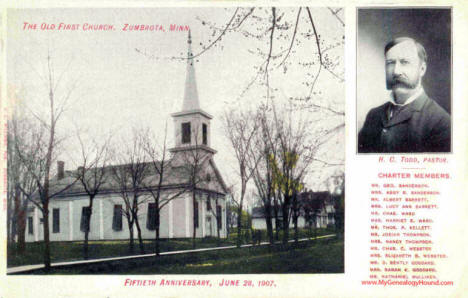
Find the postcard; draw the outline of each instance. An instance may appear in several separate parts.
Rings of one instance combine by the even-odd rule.
[[[461,0],[419,2],[375,1],[297,2],[166,2],[96,3],[73,1],[71,6],[53,2],[3,5],[1,17],[1,47],[2,191],[3,219],[0,229],[5,244],[2,249],[1,296],[10,297],[125,297],[131,295],[165,297],[201,296],[292,297],[464,297],[467,288],[466,227],[462,221],[468,214],[465,190],[467,179],[467,104],[465,100],[467,9]]]

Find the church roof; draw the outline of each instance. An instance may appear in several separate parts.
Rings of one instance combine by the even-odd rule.
[[[93,185],[94,174],[98,171],[104,170],[104,181],[102,185],[99,189],[99,194],[112,193],[118,193],[122,188],[132,191],[132,185],[130,176],[135,167],[139,167],[137,171],[141,171],[142,175],[140,191],[146,191],[150,188],[157,188],[159,180],[159,175],[155,168],[154,164],[150,162],[137,164],[113,165],[102,168],[94,168],[86,170],[86,179],[92,182],[88,184]],[[198,189],[218,193],[222,195],[227,192],[226,186],[217,168],[212,159],[205,159],[200,166],[203,170],[200,170],[198,176]],[[51,194],[60,192],[59,197],[66,197],[86,195],[86,192],[81,182],[77,180],[79,168],[77,170],[65,172],[65,177],[59,180],[55,177],[51,179],[50,190]],[[184,165],[172,165],[171,161],[167,161],[168,165],[164,170],[164,174],[162,184],[162,189],[180,189],[185,187],[189,188],[190,172],[190,166]],[[127,182],[124,186],[120,182],[123,176]],[[208,173],[213,173],[213,178],[206,179]]]

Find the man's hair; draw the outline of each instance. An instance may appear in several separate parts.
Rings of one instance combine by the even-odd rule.
[[[394,39],[388,43],[387,43],[385,47],[384,54],[385,54],[394,46],[403,42],[409,41],[413,43],[416,47],[418,55],[421,61],[426,63],[427,61],[427,56],[426,52],[424,48],[420,43],[413,39],[409,37],[400,37]]]

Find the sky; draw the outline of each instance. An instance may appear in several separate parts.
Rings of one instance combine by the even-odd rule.
[[[236,8],[158,8],[94,9],[8,9],[7,64],[8,86],[13,97],[30,111],[39,115],[44,111],[47,91],[44,87],[48,52],[52,58],[55,78],[61,78],[56,94],[65,94],[70,85],[75,87],[59,124],[59,133],[66,136],[65,149],[57,158],[65,161],[67,171],[74,168],[77,145],[73,134],[78,129],[93,138],[101,138],[110,133],[116,139],[129,138],[132,127],[149,127],[158,135],[162,135],[167,121],[169,140],[172,144],[173,132],[171,113],[180,111],[184,95],[186,61],[170,57],[185,57],[187,50],[187,31],[169,32],[170,24],[189,26],[192,34],[194,54],[201,52],[202,44],[207,44],[214,38],[212,26],[223,27],[229,20]],[[235,180],[236,162],[222,125],[221,117],[228,108],[246,109],[254,107],[264,102],[265,88],[259,84],[248,85],[256,75],[256,69],[265,59],[257,53],[268,53],[268,32],[259,40],[251,36],[245,36],[245,32],[264,33],[261,19],[249,18],[242,26],[242,32],[228,32],[218,44],[195,59],[195,67],[200,104],[202,109],[213,115],[211,145],[217,152],[215,162],[228,183]],[[314,37],[307,41],[295,44],[286,67],[277,67],[279,59],[272,61],[270,82],[274,99],[280,105],[290,97],[302,97],[309,93],[311,75],[317,71],[318,64],[301,65],[317,55]],[[338,43],[343,42],[344,28],[327,9],[312,8],[312,14],[321,39],[324,58],[337,61],[335,72],[344,76],[344,46]],[[318,103],[344,112],[344,82],[323,69],[316,83],[314,95]],[[326,143],[319,157],[330,162],[344,162],[344,128]],[[308,178],[308,188],[323,189],[326,178],[344,167],[326,167],[318,163]],[[325,113],[320,114],[310,107],[296,112],[298,118],[314,120],[326,119],[332,124],[344,120]],[[125,24],[161,25],[166,31],[123,31]],[[279,31],[273,54],[283,53],[291,41]],[[115,31],[82,31],[84,24],[113,24]],[[307,14],[303,12],[297,38],[311,33],[311,28],[306,19]],[[294,21],[297,10],[284,8],[282,18]],[[58,30],[59,23],[80,25],[78,30]],[[36,29],[25,29],[24,22],[36,25]],[[269,7],[257,12],[259,16],[269,13]],[[327,45],[339,45],[325,52]],[[246,86],[251,86],[245,93]]]

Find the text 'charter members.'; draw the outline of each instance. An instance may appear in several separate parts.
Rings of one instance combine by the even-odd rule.
[[[390,101],[369,111],[364,124],[358,136],[358,153],[377,153],[432,152],[450,152],[451,144],[450,115],[432,99],[427,96],[421,83],[427,67],[427,55],[423,46],[412,38],[400,37],[388,43],[385,47],[385,60],[386,82],[387,89],[391,90]]]

